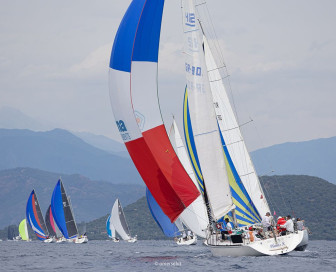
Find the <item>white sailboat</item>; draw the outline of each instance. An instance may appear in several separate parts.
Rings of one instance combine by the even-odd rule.
[[[116,199],[116,200],[112,208],[110,222],[110,227],[112,224],[112,228],[110,232],[115,231],[120,235],[122,239],[128,242],[133,243],[137,241],[137,236],[131,237],[130,231],[126,221],[122,206],[121,205],[119,199]],[[112,233],[112,238],[115,237],[115,233],[114,236]]]
[[[215,62],[210,49],[204,36],[205,34],[200,24],[200,19],[196,11],[195,2],[191,0],[185,0],[182,7],[183,17],[183,24],[185,40],[185,48],[186,72],[190,117],[193,128],[193,133],[199,161],[202,170],[208,203],[211,209],[211,216],[216,222],[230,211],[233,215],[234,221],[238,226],[236,216],[239,212],[242,222],[259,218],[252,213],[256,210],[263,215],[270,210],[268,205],[241,136],[238,125],[226,95],[219,69]],[[274,255],[287,253],[295,249],[302,238],[302,233],[295,233],[279,237],[274,237],[257,241],[251,241],[240,234],[232,236],[230,240],[223,240],[210,225],[207,243],[211,248],[213,255],[218,256]],[[235,189],[240,191],[245,188],[247,194],[235,196]],[[215,188],[225,188],[225,193],[221,192],[221,198]],[[216,154],[216,163],[210,158],[211,154]],[[239,197],[247,206],[245,207],[237,200]],[[235,160],[229,158],[230,154],[236,154]],[[239,165],[238,169],[232,169],[232,160],[234,165]],[[236,150],[244,152],[244,161],[240,153]],[[243,182],[244,188],[239,187],[239,182]],[[242,181],[240,176],[249,177]],[[248,201],[247,196],[249,195],[252,201]],[[235,175],[238,171],[238,181]],[[211,176],[215,173],[221,175]],[[223,115],[228,120],[223,120]],[[228,144],[227,139],[232,140]],[[241,171],[247,171],[243,175]],[[223,105],[223,101],[228,103]]]
[[[135,165],[153,196],[164,212],[173,222],[189,209],[200,196],[200,192],[185,170],[168,140],[162,121],[157,96],[157,65],[161,22],[164,0],[133,0],[121,23],[116,36],[111,54],[110,69],[110,93],[112,106],[118,128]],[[300,232],[284,236],[252,242],[240,234],[232,235],[230,240],[221,240],[212,225],[228,214],[232,214],[236,224],[238,217],[241,224],[261,222],[260,213],[256,207],[260,204],[256,199],[263,197],[261,187],[259,195],[255,195],[255,189],[249,190],[256,202],[254,205],[243,182],[235,177],[236,171],[228,167],[232,162],[223,149],[221,129],[217,119],[217,115],[213,105],[214,101],[203,47],[203,34],[199,24],[194,0],[182,0],[182,4],[184,36],[185,65],[191,122],[193,127],[193,134],[204,185],[204,198],[210,223],[208,228],[207,241],[214,256],[272,255],[283,254],[291,251],[300,243]],[[143,103],[145,96],[147,103]],[[117,227],[114,223],[115,228],[119,232]]]
[[[114,242],[120,242],[120,239],[116,237],[116,233],[115,228],[112,223],[111,220],[112,212],[111,210],[111,215],[108,216],[106,223],[106,227],[107,233],[109,237]]]

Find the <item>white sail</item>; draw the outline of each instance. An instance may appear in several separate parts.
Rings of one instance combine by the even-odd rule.
[[[209,223],[205,203],[201,194],[179,217],[183,222],[192,232],[201,237],[204,238],[206,237],[206,230]],[[185,147],[176,123],[174,119],[169,133],[170,140],[178,157],[184,168],[197,188],[199,188],[197,183],[196,178]]]
[[[232,108],[222,80],[222,77],[217,66],[206,38],[204,36],[204,45],[205,57],[213,100],[218,122],[231,158],[244,186],[261,216],[265,215],[266,213],[270,211],[267,201],[262,189],[257,175],[243,139],[239,126]]]
[[[112,208],[111,215],[111,219],[110,221],[113,225],[116,231],[121,237],[123,240],[127,240],[131,239],[131,238],[128,227],[126,221],[123,211],[123,210],[119,201],[117,198]]]
[[[196,16],[194,0],[183,0],[182,3],[184,37],[185,65],[187,82],[188,98],[191,121],[193,125],[193,132],[199,160],[202,172],[206,190],[213,217],[216,221],[234,208],[231,196],[230,188],[220,138],[212,96],[206,68],[202,43],[202,34]]]

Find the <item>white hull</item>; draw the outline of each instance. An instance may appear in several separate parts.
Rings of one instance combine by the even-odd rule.
[[[119,243],[120,241],[120,239],[114,238],[113,237],[111,241],[116,242],[114,243]]]
[[[127,242],[132,243],[138,242],[137,241],[137,237],[133,237],[133,238],[127,240]]]
[[[239,244],[233,244],[229,241],[219,242],[215,245],[215,244],[210,244],[211,251],[213,255],[218,257],[225,256],[239,257],[240,256],[268,256],[285,254],[290,252],[294,250],[302,240],[303,232],[299,232],[284,236],[276,237],[276,242],[274,238],[271,238],[257,241],[250,243],[247,242]]]
[[[197,243],[197,237],[198,236],[194,235],[193,238],[187,239],[189,240],[184,240],[183,238],[179,238],[176,242],[178,245],[196,245]]]
[[[56,239],[56,243],[62,243],[67,241],[67,239],[63,237]]]
[[[297,232],[302,232],[303,234],[302,240],[301,241],[295,249],[297,251],[305,251],[305,250],[308,245],[309,240],[308,233],[307,229],[300,231]]]
[[[47,243],[54,243],[56,240],[53,238],[49,238],[47,239],[46,239],[42,242]]]
[[[87,236],[82,236],[84,237],[80,237],[73,239],[73,242],[77,244],[87,243],[88,241],[88,240]]]

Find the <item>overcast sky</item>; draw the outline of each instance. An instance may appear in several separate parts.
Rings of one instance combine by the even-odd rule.
[[[301,141],[324,137],[336,136],[336,64],[336,0],[308,0],[284,1],[266,0],[245,1],[207,0],[208,6],[230,75],[233,95],[240,123],[244,123],[253,118],[253,122],[243,127],[243,132],[250,150],[288,141]],[[116,128],[109,100],[108,81],[108,67],[111,48],[116,30],[130,0],[79,0],[37,1],[0,0],[0,107],[6,106],[15,108],[34,118],[47,121],[59,127],[75,131],[86,131],[111,137],[121,141]],[[166,2],[161,37],[159,67],[159,85],[161,108],[167,126],[171,121],[171,115],[181,116],[183,91],[185,83],[181,21],[180,0],[170,0]]]

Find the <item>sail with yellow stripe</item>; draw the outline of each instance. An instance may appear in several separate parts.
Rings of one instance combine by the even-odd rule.
[[[252,201],[243,184],[239,176],[226,146],[222,133],[220,133],[224,154],[226,167],[228,174],[229,181],[233,202],[237,208],[235,210],[237,222],[239,226],[245,226],[250,225],[261,222],[261,218],[259,213]],[[185,137],[188,153],[194,170],[196,174],[197,179],[200,189],[204,188],[202,173],[198,160],[197,153],[193,137],[193,131],[192,126],[189,115],[188,98],[187,90],[185,90],[184,103],[184,127]]]

